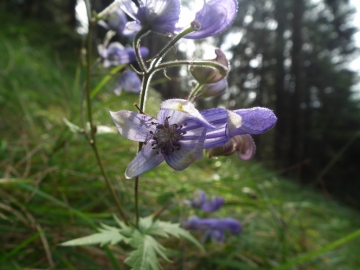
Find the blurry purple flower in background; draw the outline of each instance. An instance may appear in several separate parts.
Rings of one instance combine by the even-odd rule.
[[[135,35],[137,31],[131,31],[133,30],[127,28],[126,25],[128,21],[125,14],[118,3],[118,5],[111,6],[111,9],[109,10],[102,16],[103,20],[98,21],[98,24],[109,30],[115,31],[118,34],[122,36],[126,36],[130,37]]]
[[[203,144],[207,128],[211,128],[211,126],[201,115],[190,101],[178,99],[172,99],[162,102],[157,119],[147,115],[124,110],[116,112],[110,112],[114,122],[122,135],[132,140],[147,143],[128,166],[125,173],[125,177],[129,179],[137,176],[157,166],[165,160],[167,164],[174,169],[179,171],[186,168],[195,161],[202,158],[203,154]]]
[[[135,52],[133,48],[125,48],[118,42],[111,42],[107,48],[103,45],[102,44],[98,45],[98,51],[103,63],[103,66],[106,67],[112,66],[117,66],[123,64],[127,64],[136,61],[136,57]],[[148,55],[149,54],[149,50],[145,47],[141,47],[140,52],[143,57]]]
[[[139,1],[139,8],[130,0],[117,0],[122,10],[135,20],[135,21],[128,23],[126,27],[135,30],[139,30],[144,27],[148,28],[148,30],[161,34],[168,35],[174,33],[175,29],[175,24],[179,21],[180,7],[180,0],[147,0]]]
[[[225,230],[231,233],[236,234],[240,233],[242,229],[240,222],[235,219],[231,218],[218,219],[214,218],[205,219],[201,219],[196,216],[188,217],[188,220],[184,224],[184,228],[195,231],[203,231],[204,233],[202,238],[202,242],[205,242],[209,238],[214,242],[225,242]]]
[[[194,194],[192,199],[189,203],[192,207],[203,210],[205,212],[214,212],[221,208],[224,202],[224,199],[220,197],[216,197],[214,198],[209,201],[207,199],[206,193],[202,190],[197,190]]]
[[[201,10],[196,13],[195,18],[190,18],[183,14],[180,15],[181,19],[177,29],[178,31],[183,28],[188,26],[191,22],[195,20],[199,23],[201,27],[199,31],[193,32],[185,36],[184,38],[191,39],[199,39],[208,37],[216,35],[220,33],[226,29],[234,20],[236,16],[237,12],[238,5],[237,0],[203,0],[204,4]]]
[[[130,70],[126,70],[126,71],[122,73],[118,81],[117,86],[117,87],[113,90],[116,95],[120,95],[123,90],[127,92],[139,94],[141,90],[141,81],[138,75],[134,71]]]

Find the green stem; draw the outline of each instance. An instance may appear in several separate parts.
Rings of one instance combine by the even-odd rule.
[[[140,52],[140,46],[141,38],[146,35],[149,31],[149,29],[148,27],[144,27],[136,34],[134,40],[134,44],[133,44],[137,60],[137,61],[139,64],[142,71],[145,72],[147,71],[147,68],[144,62]]]
[[[198,83],[195,87],[191,92],[188,97],[189,102],[190,101],[194,101],[194,100],[196,97],[200,89],[203,84]]]
[[[102,175],[103,175],[108,188],[109,189],[117,207],[120,214],[125,223],[125,224],[129,224],[127,218],[123,210],[114,188],[110,180],[104,167],[97,147],[96,140],[96,133],[95,135],[96,130],[93,121],[92,107],[91,98],[91,64],[92,58],[91,60],[92,46],[92,35],[91,37],[92,31],[93,23],[91,19],[90,7],[89,0],[85,0],[88,16],[88,24],[89,22],[88,29],[87,41],[86,68],[86,98],[88,119],[90,124],[90,137],[89,142],[94,152],[99,166],[101,170]]]
[[[154,59],[151,65],[151,67],[156,67],[158,64],[162,59],[175,44],[183,37],[188,34],[197,30],[198,29],[194,28],[194,25],[190,25],[189,27],[184,29],[177,35],[160,51],[158,55],[156,55],[156,59]]]
[[[229,70],[228,68],[223,65],[211,60],[197,60],[193,61],[185,60],[177,60],[175,61],[167,62],[157,65],[159,66],[154,67],[150,70],[155,72],[159,70],[168,68],[169,67],[174,67],[184,65],[198,66],[209,67],[217,69],[220,73],[221,74],[225,76]]]

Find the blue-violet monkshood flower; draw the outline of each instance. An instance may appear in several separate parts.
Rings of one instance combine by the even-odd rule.
[[[129,139],[140,142],[145,142],[146,144],[129,165],[126,170],[125,177],[129,179],[137,176],[157,166],[165,160],[169,166],[178,171],[185,169],[192,163],[197,160],[202,158],[203,154],[203,145],[207,129],[212,127],[201,115],[191,102],[185,100],[173,99],[162,102],[157,119],[147,115],[124,110],[116,112],[110,112],[114,122],[121,134]],[[193,126],[197,127],[194,130]]]
[[[202,190],[197,190],[194,194],[192,200],[188,202],[192,207],[203,210],[205,212],[214,212],[220,209],[224,203],[224,199],[221,197],[217,197],[210,199],[212,200],[207,200],[207,198],[206,193]]]
[[[182,28],[186,27],[193,21],[197,21],[200,25],[200,30],[190,33],[183,38],[192,39],[200,39],[205,38],[219,34],[232,24],[236,16],[238,8],[237,0],[203,0],[204,4],[202,8],[196,13],[195,18],[189,18],[186,14],[180,13],[180,20],[177,26],[178,33]]]
[[[102,60],[103,66],[106,67],[113,66],[117,66],[123,64],[127,64],[136,61],[136,56],[135,52],[133,48],[125,48],[118,42],[111,42],[107,48],[103,45],[102,44],[98,45],[98,52]],[[148,56],[149,52],[148,48],[144,47],[140,47],[140,53],[143,57]]]
[[[98,21],[98,24],[107,29],[115,32],[121,36],[131,37],[135,35],[137,31],[134,31],[126,27],[126,25],[128,22],[126,15],[122,9],[121,9],[119,4],[111,6],[110,5],[110,10],[107,10],[102,17],[103,20]]]
[[[129,22],[126,27],[133,30],[139,30],[144,27],[151,31],[161,34],[168,35],[172,35],[175,31],[175,26],[179,19],[180,11],[180,0],[139,0],[139,7],[136,6],[132,0],[117,0],[121,9],[126,13],[133,19],[136,20],[133,22]]]
[[[139,94],[141,90],[141,81],[138,75],[132,70],[125,70],[121,75],[118,81],[116,88],[113,90],[116,95],[120,95],[121,94],[123,90],[127,92],[132,93]]]
[[[197,231],[203,231],[204,233],[201,241],[204,243],[209,237],[213,242],[223,243],[225,240],[225,230],[231,233],[236,234],[240,233],[242,229],[240,222],[235,219],[231,218],[218,219],[214,218],[205,219],[201,219],[196,216],[192,216],[185,222],[184,227],[190,230]]]
[[[190,101],[179,99],[170,99],[162,102],[157,119],[147,115],[124,110],[110,113],[121,135],[132,140],[146,143],[143,148],[129,165],[125,173],[126,178],[133,178],[157,166],[164,160],[174,169],[180,171],[186,168],[195,161],[202,158],[202,149],[211,148],[225,144],[228,140],[237,135],[250,134],[259,134],[263,133],[274,126],[277,119],[273,112],[266,108],[261,108],[243,109],[231,111],[219,108],[211,109],[199,112]]]

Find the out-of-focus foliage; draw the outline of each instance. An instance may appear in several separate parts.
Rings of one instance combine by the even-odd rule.
[[[228,107],[251,106],[266,106],[274,109],[278,119],[272,138],[264,137],[257,143],[262,150],[261,157],[266,159],[273,158],[275,167],[287,170],[292,177],[300,180],[304,183],[317,185],[333,194],[342,200],[355,206],[360,206],[357,192],[360,188],[360,182],[355,181],[360,173],[360,168],[357,164],[360,159],[360,140],[359,136],[360,126],[360,102],[353,99],[352,86],[357,82],[356,74],[348,69],[347,63],[356,55],[357,50],[352,38],[357,29],[349,23],[354,10],[349,6],[348,1],[336,0],[331,1],[283,0],[240,0],[239,14],[231,29],[217,39],[218,46],[229,50],[232,55],[231,62],[232,69],[229,75],[229,89],[222,102]],[[350,148],[344,149],[351,140]],[[264,154],[264,148],[269,151]]]

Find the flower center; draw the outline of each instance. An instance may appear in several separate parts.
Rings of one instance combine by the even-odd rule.
[[[173,124],[169,124],[169,120],[170,116],[167,116],[165,120],[164,124],[161,124],[152,122],[153,125],[157,125],[155,131],[149,131],[153,136],[153,142],[151,143],[152,149],[157,149],[157,153],[161,152],[160,153],[164,155],[167,155],[175,150],[180,150],[181,148],[180,140],[183,139],[183,135],[187,133],[181,129],[187,124],[186,123],[182,125]]]

